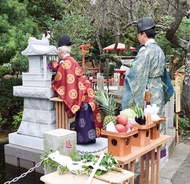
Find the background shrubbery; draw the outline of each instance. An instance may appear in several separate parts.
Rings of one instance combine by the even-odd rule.
[[[22,79],[20,78],[16,78],[10,75],[11,76],[7,76],[0,79],[0,119],[0,130],[9,130],[13,128],[12,124],[14,120],[13,121],[13,116],[17,114],[18,112],[23,110],[23,98],[13,96],[13,86],[23,85],[22,84]]]
[[[11,64],[7,63],[8,64],[0,65],[0,77],[1,79],[4,75],[11,74],[12,74],[12,69]]]

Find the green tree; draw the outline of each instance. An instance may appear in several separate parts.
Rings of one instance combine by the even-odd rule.
[[[94,28],[89,23],[86,18],[84,13],[87,5],[89,4],[89,0],[77,0],[73,1],[63,0],[56,0],[58,1],[51,0],[44,2],[44,0],[20,0],[20,2],[24,3],[26,6],[29,14],[33,17],[35,22],[38,26],[40,30],[40,32],[46,36],[50,34],[50,44],[57,45],[57,41],[60,36],[64,34],[68,34],[72,37],[73,46],[72,53],[77,60],[81,60],[82,56],[79,51],[79,46],[84,43],[94,43],[95,39],[94,34]]]
[[[0,46],[0,64],[7,63],[16,55],[16,52],[20,52],[26,48],[28,39],[31,36],[39,37],[40,33],[38,29],[38,25],[35,22],[33,17],[28,14],[25,4],[21,3],[16,0],[1,0],[0,3],[0,41],[1,39]]]

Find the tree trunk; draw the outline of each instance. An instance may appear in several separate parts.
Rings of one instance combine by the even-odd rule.
[[[185,75],[183,87],[182,98],[182,104],[183,110],[184,110],[187,117],[190,122],[190,97],[189,99],[190,95],[190,42],[189,40],[187,54],[186,62]]]
[[[186,51],[187,55],[186,63],[185,68],[186,66],[185,73],[185,77],[183,86],[182,97],[181,104],[182,102],[182,108],[184,112],[185,110],[185,114],[189,121],[190,121],[190,97],[189,99],[190,93],[190,41],[183,40],[177,37],[176,35],[176,31],[177,31],[182,20],[184,16],[188,9],[188,7],[187,0],[180,0],[178,5],[176,13],[174,15],[174,19],[166,33],[166,38],[174,45],[180,47],[185,51]]]

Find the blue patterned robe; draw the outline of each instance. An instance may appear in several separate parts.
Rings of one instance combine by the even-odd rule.
[[[161,76],[163,76],[166,65],[166,63],[165,56],[162,50],[153,39],[149,39],[146,43],[139,51],[137,55],[134,60],[134,62],[128,73],[126,75],[124,81],[123,91],[122,98],[122,109],[133,107],[137,105],[142,108],[143,108],[144,102],[144,98],[145,90],[148,89],[148,91],[153,94],[152,95],[151,104],[156,104],[159,108],[159,115],[165,115],[165,101],[164,96],[163,83],[161,79]],[[161,127],[161,132],[162,134],[166,134],[166,124],[162,122]],[[166,153],[165,145],[163,145],[161,149],[161,157],[165,157]]]
[[[164,70],[166,66],[165,56],[162,50],[153,39],[150,39],[146,42],[145,46],[141,47],[136,57],[132,66],[129,71],[126,75],[124,81],[122,100],[122,109],[133,107],[137,105],[142,108],[143,108],[144,100],[144,94],[146,89],[148,89],[148,91],[152,93],[152,95],[151,104],[155,103],[160,108],[159,113],[161,115],[165,115],[165,106],[164,97],[163,84],[161,80],[161,76],[163,76]]]

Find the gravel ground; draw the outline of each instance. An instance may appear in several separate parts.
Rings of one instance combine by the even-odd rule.
[[[179,139],[179,143],[183,143],[189,145],[190,145],[190,134],[188,135],[181,136],[180,134]]]

